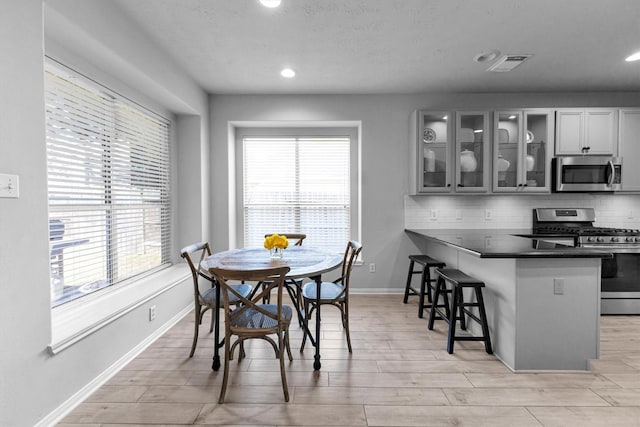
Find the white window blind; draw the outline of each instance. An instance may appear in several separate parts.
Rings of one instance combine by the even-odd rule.
[[[246,136],[243,140],[243,191],[244,245],[251,247],[262,246],[265,233],[299,232],[307,235],[306,244],[337,252],[343,252],[350,235],[350,137],[340,137],[250,138]]]
[[[169,262],[170,226],[170,195],[169,122],[103,87],[68,70],[48,64],[45,76],[46,128],[47,145],[52,306],[60,304],[153,270]]]

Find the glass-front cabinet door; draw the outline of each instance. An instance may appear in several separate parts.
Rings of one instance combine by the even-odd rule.
[[[522,179],[520,170],[522,166],[521,162],[523,145],[522,143],[523,123],[523,113],[520,111],[499,111],[494,114],[495,127],[494,130],[494,144],[495,146],[493,176],[494,174],[494,191],[515,191],[522,186]]]
[[[444,111],[437,112],[425,111],[416,111],[416,146],[417,150],[415,154],[417,158],[415,176],[417,193],[427,193],[450,192],[452,187],[451,166],[450,162],[452,150],[451,113]]]
[[[548,193],[550,189],[550,164],[553,147],[548,147],[552,137],[553,123],[553,113],[548,110],[518,110],[514,111],[496,111],[494,117],[493,192],[541,192]]]
[[[489,150],[490,135],[489,112],[457,112],[455,132],[456,137],[455,164],[455,192],[486,192],[489,188],[489,164],[490,155]]]

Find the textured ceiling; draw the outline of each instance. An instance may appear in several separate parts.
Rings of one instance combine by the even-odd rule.
[[[282,6],[276,9],[263,8],[257,0],[111,0],[170,55],[208,92],[220,94],[300,93],[317,94],[351,93],[356,94],[436,92],[605,91],[640,91],[640,62],[626,63],[623,58],[640,49],[640,0],[282,0]],[[472,61],[477,54],[492,49],[511,54],[530,53],[536,55],[511,73],[490,73],[485,71],[491,64]],[[297,78],[290,80],[281,79],[278,71],[288,65],[297,71]]]

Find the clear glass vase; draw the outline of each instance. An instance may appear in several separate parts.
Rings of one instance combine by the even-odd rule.
[[[283,258],[284,250],[283,248],[274,248],[270,249],[270,257],[273,259],[281,259]]]

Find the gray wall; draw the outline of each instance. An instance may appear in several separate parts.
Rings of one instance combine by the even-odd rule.
[[[208,113],[207,96],[149,40],[140,34],[107,2],[86,4],[61,0],[47,5],[44,13],[42,0],[23,0],[4,3],[0,15],[0,49],[3,54],[0,81],[0,173],[18,174],[20,179],[20,199],[0,199],[0,373],[0,426],[33,426],[73,400],[75,395],[128,354],[183,309],[192,305],[192,285],[186,281],[127,314],[56,355],[51,355],[47,350],[51,337],[46,156],[44,116],[43,65],[45,42],[55,56],[72,60],[82,72],[98,73],[119,91],[139,101],[158,105],[176,118],[174,157],[174,190],[181,195],[175,209],[177,236],[174,248],[191,241],[205,238],[208,233],[208,164],[200,159],[208,152]],[[158,316],[154,322],[148,322],[147,307],[156,304]],[[123,24],[117,33],[113,33],[110,21]],[[175,262],[181,261],[175,248]],[[48,30],[43,32],[43,16]]]

